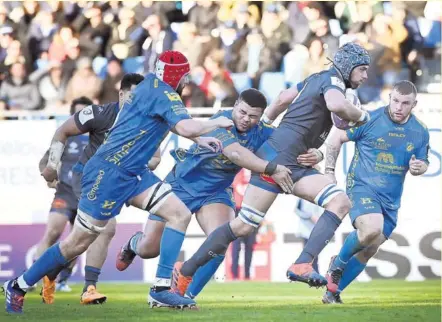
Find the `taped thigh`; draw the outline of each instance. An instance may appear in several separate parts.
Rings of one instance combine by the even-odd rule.
[[[341,193],[346,193],[341,189],[336,186],[336,184],[332,183],[333,184],[326,185],[317,195],[314,199],[315,204],[324,208],[328,203]]]
[[[170,184],[162,182],[159,182],[152,186],[151,191],[145,199],[142,204],[142,209],[144,209],[154,215],[158,210],[171,195],[172,191],[172,188]]]

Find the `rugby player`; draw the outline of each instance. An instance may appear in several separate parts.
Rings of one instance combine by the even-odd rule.
[[[338,255],[332,258],[326,277],[328,281],[327,290],[323,298],[323,303],[342,303],[340,294],[364,269],[369,259],[374,256],[381,245],[389,238],[396,226],[405,179],[408,172],[415,177],[424,174],[428,169],[429,132],[426,126],[411,113],[417,102],[417,91],[415,85],[408,81],[400,81],[393,86],[388,105],[370,112],[371,118],[369,122],[361,126],[344,131],[338,130],[331,135],[327,146],[325,171],[332,181],[336,181],[334,174],[335,166],[342,144],[349,141],[355,142],[355,152],[347,176],[347,193],[352,203],[350,217],[355,230],[348,235]]]

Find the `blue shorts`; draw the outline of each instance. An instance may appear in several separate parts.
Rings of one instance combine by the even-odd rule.
[[[315,169],[311,167],[305,167],[297,165],[292,165],[284,164],[284,160],[278,160],[278,152],[266,142],[260,147],[256,154],[260,158],[267,161],[274,161],[279,164],[283,165],[290,169],[292,173],[291,177],[294,183],[295,183],[304,177],[312,175],[320,174],[320,172]],[[272,178],[263,174],[256,173],[252,173],[250,184],[268,191],[276,193],[283,193],[282,189],[274,182]]]
[[[113,164],[104,161],[91,159],[85,166],[83,171],[81,196],[79,204],[79,209],[89,215],[98,220],[108,220],[118,215],[124,204],[150,187],[161,181],[158,177],[149,170],[147,170],[137,177],[133,175]]]
[[[69,221],[73,224],[77,213],[78,200],[73,191],[72,187],[67,184],[63,182],[59,182],[57,185],[56,190],[50,211],[52,213],[59,213],[67,216]]]
[[[230,187],[226,189],[215,193],[209,194],[204,194],[203,192],[197,196],[190,194],[185,188],[185,184],[180,184],[175,180],[174,171],[172,170],[165,179],[165,182],[169,183],[172,187],[173,192],[188,208],[193,214],[200,210],[203,206],[211,204],[218,203],[225,204],[235,210],[235,201],[234,201],[232,188]],[[149,219],[157,221],[166,221],[158,216],[151,214],[149,217]]]
[[[374,213],[378,213],[383,214],[384,219],[383,230],[383,235],[388,239],[391,235],[397,224],[397,220],[398,210],[389,209],[383,206],[383,205],[375,193],[367,189],[353,189],[346,191],[352,203],[352,207],[350,211],[350,216],[353,226],[356,219],[360,216],[367,214]]]

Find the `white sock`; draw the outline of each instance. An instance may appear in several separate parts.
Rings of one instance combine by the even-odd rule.
[[[25,281],[23,275],[21,275],[17,280],[18,286],[24,291],[28,291],[26,290],[30,287]]]
[[[154,286],[161,287],[170,287],[171,285],[171,279],[157,278],[156,277],[154,284]]]

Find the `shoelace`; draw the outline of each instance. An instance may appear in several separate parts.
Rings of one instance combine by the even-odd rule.
[[[12,307],[14,311],[19,311],[23,305],[24,297],[19,295],[13,295],[11,301],[11,307]]]

